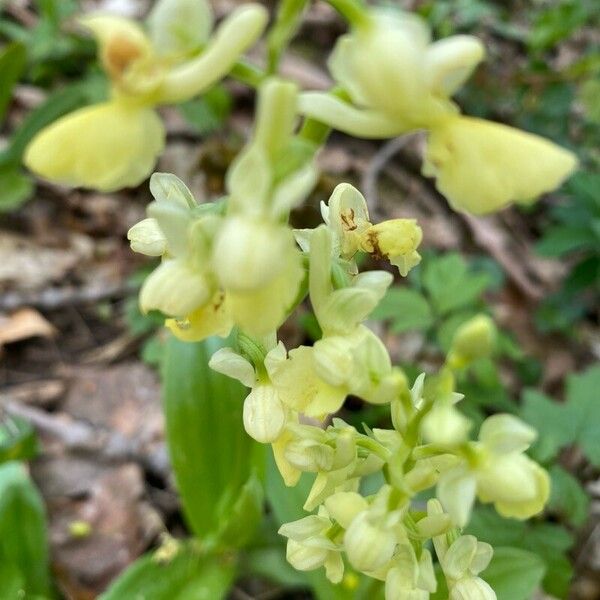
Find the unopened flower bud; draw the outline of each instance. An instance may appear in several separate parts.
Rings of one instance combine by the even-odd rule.
[[[330,516],[334,519],[345,529],[349,527],[356,516],[368,508],[367,501],[359,494],[355,492],[338,492],[325,500],[325,506]]]
[[[444,533],[453,526],[449,515],[445,514],[436,515],[427,516],[417,522],[417,530],[423,538],[430,538]]]
[[[491,355],[494,348],[496,337],[496,329],[492,320],[487,315],[478,315],[460,326],[454,335],[451,348],[448,359],[450,366],[456,368],[461,368],[478,359],[487,357]]]
[[[130,242],[131,249],[136,252],[149,256],[161,256],[166,252],[167,246],[167,241],[157,222],[154,218],[148,218],[139,222],[130,228],[126,236]]]
[[[286,557],[289,563],[296,569],[300,571],[309,571],[314,570],[322,566],[327,558],[328,550],[324,548],[304,545],[289,538],[287,545]]]
[[[356,516],[345,533],[344,542],[348,558],[354,568],[363,572],[375,571],[385,565],[392,557],[396,544],[396,536],[390,528],[380,528],[373,524],[370,520],[368,511],[364,511]]]
[[[330,384],[336,386],[345,384],[352,376],[355,367],[352,352],[352,344],[348,337],[338,336],[330,336],[317,341],[314,346],[314,364],[317,375]]]
[[[497,598],[496,594],[489,584],[479,577],[467,577],[460,580],[451,587],[448,600],[496,600]]]
[[[290,230],[282,226],[244,217],[231,217],[226,220],[216,240],[212,259],[214,268],[217,273],[224,288],[238,292],[257,290],[266,285],[287,267],[289,254],[294,252],[293,236]]]
[[[249,435],[256,440],[262,443],[269,443],[275,441],[281,433],[285,425],[286,417],[285,410],[274,388],[269,385],[259,385],[251,391],[244,403],[243,414],[244,427]]]
[[[421,431],[423,436],[427,442],[445,445],[455,445],[464,441],[467,437],[468,432],[472,425],[469,419],[460,413],[454,406],[444,401],[440,406],[435,406],[423,419],[421,426]]]

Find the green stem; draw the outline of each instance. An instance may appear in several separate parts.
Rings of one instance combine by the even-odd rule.
[[[258,88],[267,76],[267,73],[263,70],[255,65],[245,60],[241,59],[236,62],[228,75],[234,79],[253,88]]]
[[[304,121],[298,134],[299,137],[311,142],[320,147],[320,146],[324,145],[332,130],[329,126],[308,116]]]
[[[372,21],[367,8],[360,0],[326,0],[332,7],[350,23],[353,27],[365,29],[370,27]]]
[[[303,14],[309,0],[281,0],[278,7],[275,23],[269,32],[267,37],[268,59],[268,64],[267,73],[272,74],[277,73],[281,59],[288,45],[300,27]]]

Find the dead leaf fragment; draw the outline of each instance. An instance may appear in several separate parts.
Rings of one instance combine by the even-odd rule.
[[[51,323],[44,318],[39,312],[31,308],[23,308],[18,310],[10,315],[0,315],[0,347],[7,344],[34,337],[44,337],[48,338],[52,337],[56,334],[56,330]]]

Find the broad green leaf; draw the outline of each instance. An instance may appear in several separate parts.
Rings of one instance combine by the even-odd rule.
[[[576,422],[576,441],[592,464],[600,467],[600,365],[597,365],[580,374],[572,374],[567,380],[567,402],[565,406],[568,418]]]
[[[9,164],[0,167],[0,213],[13,211],[18,208],[32,196],[34,187],[31,178],[22,171],[20,166]]]
[[[202,539],[225,529],[227,519],[233,511],[243,489],[255,469],[254,443],[244,430],[242,420],[242,405],[247,392],[240,383],[214,371],[208,367],[209,358],[224,343],[214,338],[198,343],[189,343],[170,338],[167,345],[163,374],[164,402],[168,448],[187,523],[195,535]],[[241,521],[239,527],[238,538],[248,538],[244,527],[252,528],[256,523]]]
[[[227,513],[220,515],[219,521],[222,527],[218,534],[219,541],[230,547],[240,547],[249,543],[252,539],[258,526],[263,518],[264,498],[263,487],[257,475],[252,474],[240,491],[235,503],[231,507],[227,506]]]
[[[472,272],[463,258],[458,254],[454,253],[431,259],[424,264],[423,271],[423,285],[430,296],[434,309],[442,316],[449,312],[467,307],[477,301],[485,290],[491,285],[491,276],[486,272]]]
[[[19,418],[14,418],[7,415],[0,423],[0,463],[16,460],[25,460],[34,457],[38,451],[37,439],[35,431],[29,422]]]
[[[248,576],[259,576],[278,584],[290,587],[307,587],[310,585],[305,572],[295,570],[287,561],[285,557],[285,543],[274,546],[255,548],[251,549],[244,554],[244,569]]]
[[[551,496],[548,507],[550,511],[557,513],[563,516],[576,527],[580,527],[587,520],[590,499],[578,479],[570,473],[558,465],[553,465],[549,470],[552,482],[551,491]]]
[[[25,47],[19,43],[12,43],[2,50],[0,54],[0,122],[3,122],[7,108],[11,99],[14,86],[21,76],[25,68],[27,55]]]
[[[566,413],[564,405],[560,404],[536,390],[525,390],[523,397],[523,403],[521,411],[521,417],[538,431],[538,438],[532,448],[531,453],[539,462],[546,462],[552,460],[557,454],[560,449],[574,442],[576,438],[576,424],[566,418]]]
[[[434,321],[433,315],[428,302],[420,293],[410,289],[398,287],[392,287],[386,294],[372,314],[372,319],[391,320],[391,329],[396,333],[412,330],[425,330],[432,326]]]
[[[181,548],[171,561],[158,560],[156,555],[148,554],[143,556],[136,561],[115,581],[105,593],[100,596],[100,600],[123,600],[127,599],[160,600],[218,600],[225,598],[233,580],[235,572],[235,565],[231,557],[207,557],[194,550],[192,544]]]
[[[544,235],[543,239],[536,245],[537,252],[546,257],[559,257],[565,254],[593,248],[597,243],[597,237],[591,229],[584,227],[568,226],[558,225],[547,230]]]
[[[2,560],[0,563],[0,598],[12,599],[25,598],[25,584],[23,576],[15,564]]]
[[[560,404],[552,401],[538,392],[529,390],[525,392],[522,413],[524,419],[538,429],[540,437],[531,452],[542,462],[552,459],[561,448],[574,444],[578,445],[593,465],[600,466],[600,402],[598,396],[600,385],[600,366],[593,366],[583,373],[570,375],[567,381],[567,402]]]
[[[498,600],[530,600],[534,592],[540,585],[545,572],[546,566],[540,557],[533,553],[522,549],[507,547],[496,547],[490,564],[480,576],[487,581],[496,593]]]
[[[48,595],[50,588],[48,546],[45,512],[41,496],[31,481],[24,465],[18,462],[8,462],[0,465],[0,563],[11,562],[18,568],[24,579],[27,595]]]

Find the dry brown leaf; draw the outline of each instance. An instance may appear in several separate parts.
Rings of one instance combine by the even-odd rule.
[[[0,346],[7,344],[34,337],[52,337],[56,334],[56,330],[51,323],[44,318],[39,312],[31,308],[22,308],[10,315],[0,315]]]
[[[86,236],[72,234],[70,247],[64,249],[47,247],[38,244],[27,237],[14,234],[3,231],[0,235],[0,288],[11,288],[20,290],[39,289],[51,282],[59,281],[80,262],[90,258],[93,251],[93,245]]]

